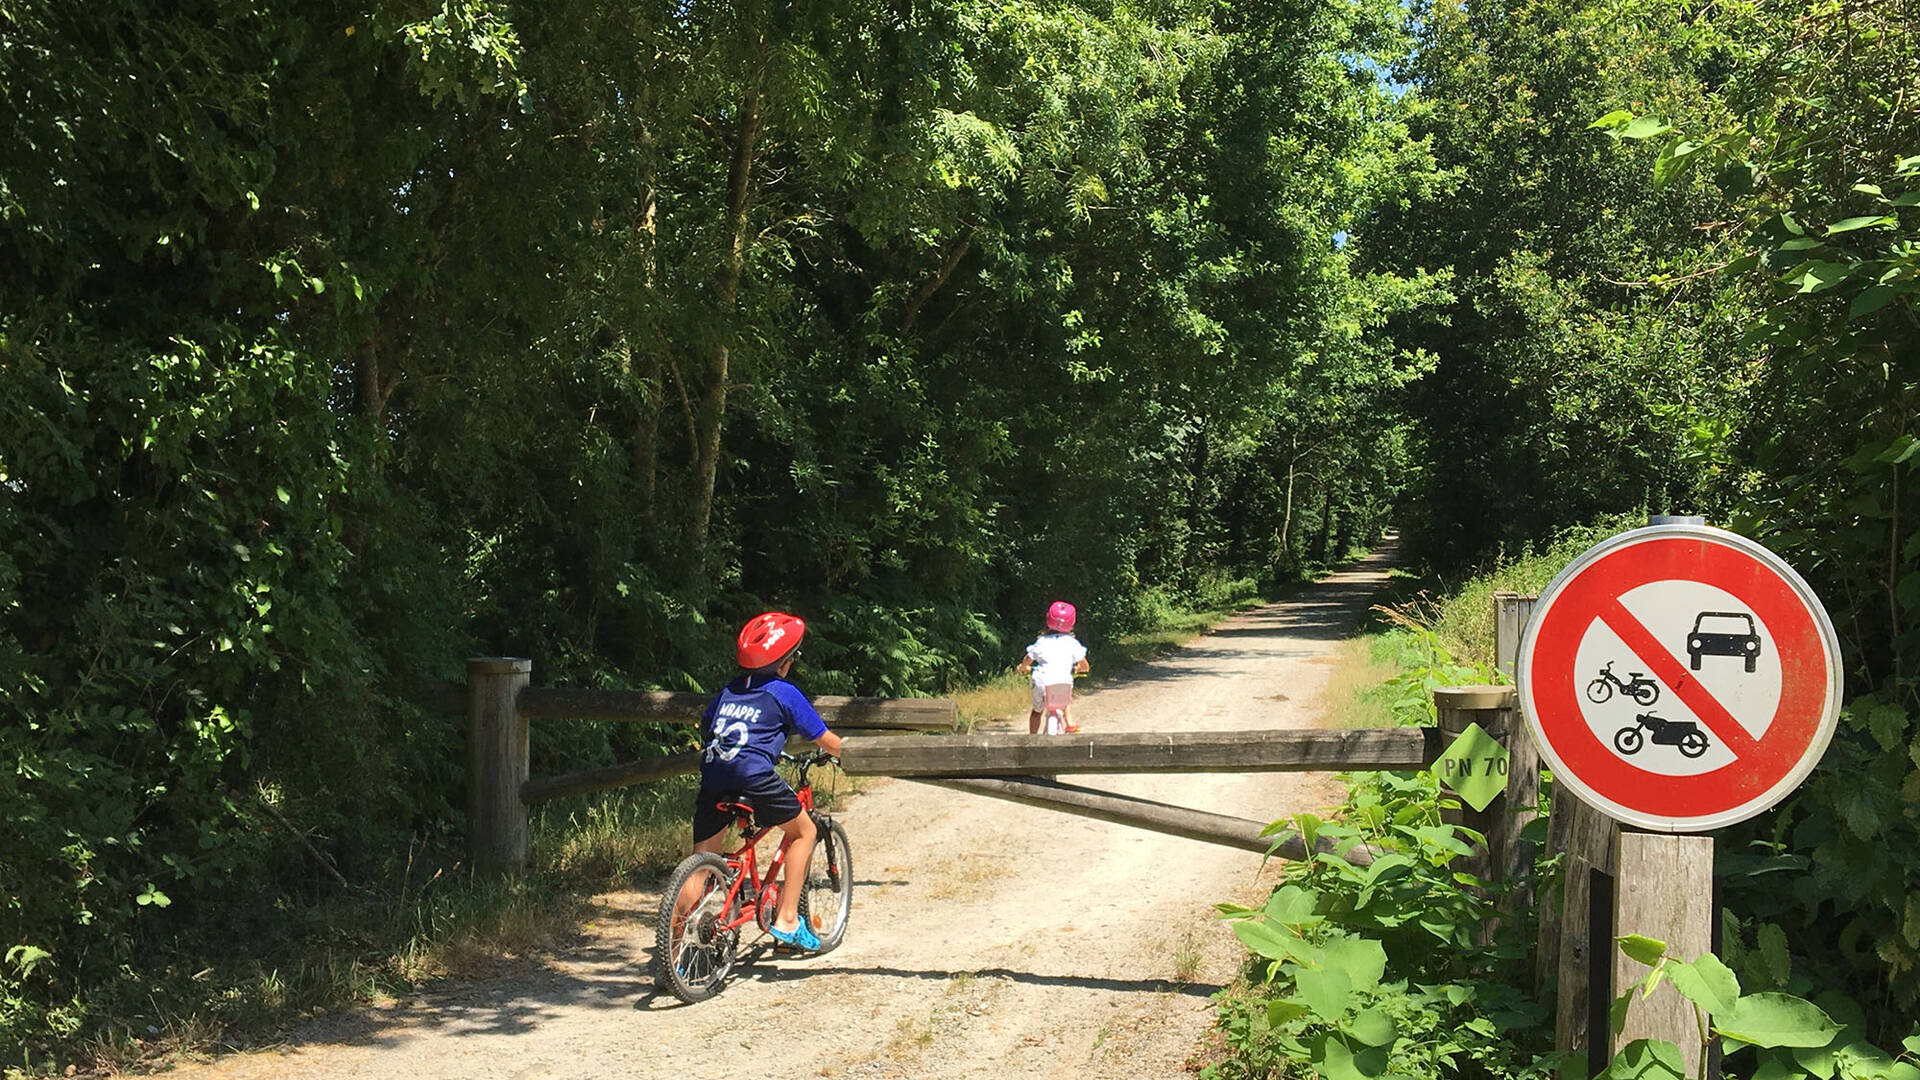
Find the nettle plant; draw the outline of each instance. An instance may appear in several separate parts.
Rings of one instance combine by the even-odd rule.
[[[1702,1040],[1720,1039],[1723,1073],[1763,1080],[1920,1080],[1920,1022],[1916,1024],[1898,1052],[1889,1053],[1862,1037],[1863,1019],[1858,1008],[1845,998],[1830,995],[1819,1003],[1782,992],[1743,993],[1736,974],[1711,952],[1687,962],[1669,954],[1667,942],[1632,934],[1617,939],[1624,954],[1650,967],[1645,977],[1613,1001],[1610,1020],[1616,1035],[1622,1031],[1633,1002],[1648,996],[1666,980],[1692,1004]],[[1690,1080],[1679,1046],[1666,1040],[1637,1039],[1622,1047],[1602,1076],[1605,1080]],[[1698,1080],[1707,1080],[1707,1064],[1703,1061]]]

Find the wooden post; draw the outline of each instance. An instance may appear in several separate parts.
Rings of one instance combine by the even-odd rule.
[[[1507,747],[1510,755],[1507,785],[1502,799],[1489,808],[1495,812],[1488,843],[1494,859],[1495,878],[1512,886],[1499,907],[1509,919],[1534,906],[1535,889],[1532,877],[1536,845],[1522,836],[1524,830],[1540,816],[1541,772],[1539,751],[1517,706],[1517,693],[1510,692],[1496,719],[1498,729],[1487,729]]]
[[[1514,699],[1514,688],[1503,686],[1437,687],[1434,698],[1442,742],[1441,753],[1475,722],[1491,736],[1503,741]],[[1464,826],[1487,837],[1488,845],[1477,848],[1461,870],[1490,881],[1498,880],[1498,871],[1507,864],[1506,851],[1493,846],[1497,838],[1517,834],[1517,830],[1497,830],[1496,823],[1507,814],[1504,794],[1483,811],[1476,811],[1462,802],[1457,807],[1442,810],[1442,822]],[[1508,776],[1510,786],[1514,775],[1510,766]]]
[[[530,680],[532,661],[518,658],[474,658],[467,661],[469,737],[468,847],[475,867],[488,872],[513,871],[525,866],[530,846],[528,809],[520,793],[529,773],[528,722],[518,711],[516,699]]]
[[[1598,1074],[1611,1047],[1598,1036],[1606,1029],[1596,1018],[1606,1012],[1611,986],[1595,985],[1617,970],[1609,957],[1616,952],[1613,936],[1624,931],[1598,924],[1608,912],[1605,903],[1595,909],[1596,887],[1621,895],[1629,886],[1616,875],[1618,823],[1558,785],[1552,795],[1548,845],[1550,853],[1563,853],[1559,904],[1547,898],[1540,926],[1536,981],[1543,985],[1550,970],[1556,979],[1556,1051],[1588,1051],[1589,1075]],[[1656,515],[1649,518],[1649,525],[1684,523],[1704,524],[1704,518]],[[1711,897],[1710,856],[1708,872],[1697,881],[1701,895]],[[1711,947],[1703,943],[1695,952]]]
[[[1613,947],[1609,927],[1596,927],[1591,902],[1595,877],[1609,878],[1614,869],[1616,823],[1599,810],[1582,801],[1563,787],[1555,788],[1550,817],[1549,850],[1563,852],[1559,904],[1547,900],[1547,911],[1557,910],[1560,918],[1551,925],[1542,917],[1539,975],[1552,971],[1557,981],[1555,1049],[1571,1051],[1589,1050],[1605,1045],[1590,1038],[1596,959],[1601,973],[1609,969],[1603,960]],[[1597,987],[1603,1012],[1607,987]]]
[[[1495,641],[1495,668],[1510,679],[1516,677],[1516,661],[1521,637],[1537,597],[1509,591],[1498,591],[1493,594]]]
[[[1713,838],[1702,835],[1677,835],[1622,831],[1618,836],[1615,859],[1615,935],[1637,934],[1667,942],[1671,954],[1688,960],[1712,949]],[[1612,1040],[1615,1054],[1630,1041],[1644,1038],[1671,1041],[1680,1048],[1688,1076],[1699,1076],[1707,1048],[1692,1003],[1665,981],[1643,1001],[1636,991],[1622,1031]],[[1644,978],[1648,968],[1622,954],[1611,942],[1614,997],[1626,992]]]

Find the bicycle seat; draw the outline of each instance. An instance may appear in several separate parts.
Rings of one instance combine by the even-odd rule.
[[[754,809],[750,802],[744,796],[730,799],[722,799],[716,802],[717,809],[738,819],[743,828],[750,828]]]

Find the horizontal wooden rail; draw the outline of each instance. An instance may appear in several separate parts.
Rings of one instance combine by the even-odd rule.
[[[516,707],[522,716],[539,719],[581,719],[694,724],[713,697],[712,693],[610,690],[583,688],[525,687],[517,694]],[[957,703],[949,699],[924,698],[896,699],[823,695],[812,702],[830,727],[854,730],[952,730],[958,727]],[[462,714],[468,708],[466,687],[449,685],[432,690],[424,702],[437,711]]]
[[[1290,835],[1275,846],[1275,837],[1262,835],[1266,823],[1169,805],[1164,803],[1032,777],[912,777],[917,782],[1008,800],[1036,807],[1242,849],[1297,861],[1310,857],[1299,834]],[[1374,862],[1375,852],[1358,845],[1341,857],[1353,865],[1366,866]],[[1322,838],[1315,850],[1335,852],[1335,842]]]
[[[985,734],[934,736],[906,739],[847,738],[840,756],[848,775],[933,776],[946,777],[1070,773],[1133,773],[1412,770],[1425,769],[1437,754],[1437,738],[1432,729],[1400,728],[1340,731],[1295,729],[1154,733],[1112,733],[1061,735]]]
[[[694,750],[658,756],[550,777],[532,778],[520,786],[521,801],[529,805],[564,796],[587,793],[699,772],[701,751]],[[815,748],[812,740],[797,736],[788,740],[785,747],[787,753],[799,755]],[[871,733],[878,736],[897,737],[908,735],[910,731],[878,729]]]
[[[491,871],[513,871],[525,865],[530,848],[529,806],[546,800],[697,772],[700,752],[688,751],[550,777],[529,777],[530,721],[534,718],[570,718],[650,722],[694,723],[712,697],[700,693],[531,687],[532,661],[524,658],[476,657],[467,662],[467,685],[428,687],[418,700],[424,707],[467,716],[469,850],[476,864]],[[958,705],[949,699],[894,699],[823,696],[813,702],[831,727],[871,737],[958,728]],[[796,751],[812,745],[797,738],[788,745]]]
[[[700,768],[701,751],[693,750],[550,777],[533,778],[522,784],[519,794],[522,802],[529,805],[564,796],[653,781],[698,772]]]

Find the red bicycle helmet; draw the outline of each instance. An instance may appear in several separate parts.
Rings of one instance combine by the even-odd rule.
[[[805,622],[798,617],[781,612],[766,612],[748,621],[738,634],[736,655],[738,664],[743,669],[756,670],[774,667],[796,650],[804,637],[806,629]]]
[[[1049,607],[1046,614],[1045,625],[1050,630],[1066,632],[1073,630],[1077,617],[1076,608],[1070,603],[1063,601],[1055,601]]]

